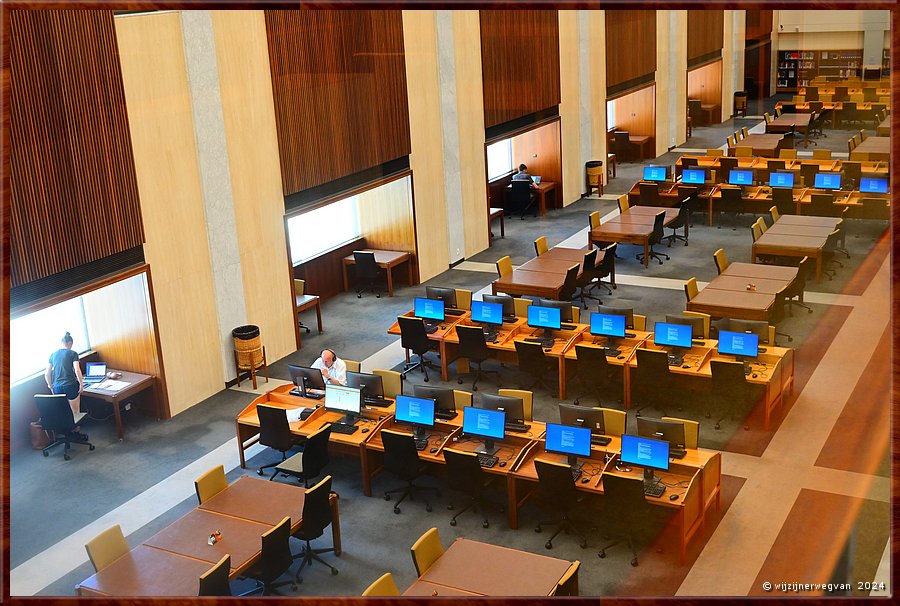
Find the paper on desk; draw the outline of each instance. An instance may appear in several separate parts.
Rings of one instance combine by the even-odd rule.
[[[306,406],[294,409],[288,409],[286,412],[287,419],[289,423],[297,422],[301,420],[301,415],[307,410]]]
[[[130,382],[108,379],[94,386],[95,389],[98,389],[110,391],[118,391],[130,385]]]

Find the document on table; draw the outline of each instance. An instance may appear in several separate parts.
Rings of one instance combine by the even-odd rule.
[[[130,382],[108,379],[92,387],[96,389],[110,391],[118,391],[130,385]]]

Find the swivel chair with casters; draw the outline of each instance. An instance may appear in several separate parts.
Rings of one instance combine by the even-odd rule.
[[[537,217],[537,211],[535,199],[535,194],[531,181],[519,180],[515,180],[511,181],[510,201],[512,208],[511,214],[517,211],[520,215],[520,219],[524,220],[525,216],[529,211],[533,212],[533,216]]]
[[[332,509],[329,501],[331,494],[332,477],[329,475],[305,492],[302,516],[302,526],[291,535],[305,543],[303,551],[291,557],[302,560],[295,576],[295,583],[302,583],[301,572],[305,566],[310,566],[314,560],[329,568],[332,575],[337,575],[339,571],[319,556],[321,554],[335,551],[334,547],[313,549],[310,542],[323,536],[325,529],[332,524]]]
[[[354,251],[353,255],[355,263],[357,279],[361,282],[356,291],[357,297],[361,298],[364,290],[374,293],[376,298],[380,298],[381,294],[375,290],[376,282],[383,271],[377,265],[374,252],[368,251]]]
[[[444,550],[442,546],[437,528],[433,527],[421,535],[412,546],[410,552],[413,560],[417,575],[420,577],[425,574],[430,567],[443,555]]]
[[[425,382],[429,382],[428,367],[434,368],[430,361],[425,358],[426,353],[437,348],[437,343],[429,339],[422,319],[408,316],[398,316],[398,321],[401,334],[401,347],[407,351],[411,351],[420,358],[418,362],[405,364],[404,369],[400,374],[404,379],[408,373],[418,368],[423,372]]]
[[[534,401],[534,395],[531,391],[516,389],[498,389],[498,395],[501,396],[516,398],[522,400],[523,412],[523,421],[527,423],[533,421]]]
[[[596,258],[598,253],[598,249],[593,248],[584,254],[584,259],[582,263],[582,274],[579,279],[576,272],[575,286],[578,292],[572,299],[573,304],[577,300],[581,301],[585,309],[587,309],[587,299],[595,300],[599,303],[601,302],[599,298],[590,294],[590,290],[594,287],[594,280],[598,278],[599,271],[596,265]]]
[[[698,421],[673,417],[662,417],[660,420],[676,422],[684,425],[685,439],[684,447],[687,449],[695,449],[699,448],[699,432],[700,424]]]
[[[573,299],[577,286],[578,274],[582,265],[577,263],[568,268],[562,285],[559,292],[559,301],[570,301]]]
[[[744,204],[741,189],[738,187],[724,187],[720,189],[721,196],[719,202],[719,219],[717,222],[717,228],[722,228],[722,217],[732,215],[732,230],[736,230],[736,225],[734,217],[743,211]]]
[[[286,409],[271,406],[259,405],[257,411],[260,426],[259,439],[260,444],[281,452],[281,461],[261,466],[257,470],[257,475],[264,475],[264,470],[276,466],[287,459],[287,452],[293,448],[298,442],[298,438],[291,433],[290,426],[287,419]]]
[[[301,452],[294,455],[275,466],[275,471],[269,479],[271,482],[278,474],[295,477],[299,480],[303,480],[305,488],[310,489],[310,481],[318,477],[330,461],[328,447],[331,431],[331,424],[324,426],[308,437]]]
[[[517,355],[519,368],[521,372],[531,376],[535,380],[526,389],[533,392],[534,387],[539,384],[548,390],[552,388],[545,380],[547,375],[557,371],[557,364],[554,359],[545,355],[541,344],[537,343],[528,342],[521,340],[515,340],[514,343]]]
[[[731,156],[724,156],[719,159],[719,168],[716,172],[716,180],[719,182],[727,182],[731,170],[738,169],[738,158]]]
[[[654,220],[653,231],[649,238],[649,246],[648,253],[651,258],[656,259],[662,265],[662,256],[667,260],[671,259],[668,255],[654,250],[654,245],[659,244],[662,240],[664,236],[664,232],[665,212],[663,211],[656,215]],[[643,262],[645,254],[641,253],[635,256],[637,260]]]
[[[686,227],[690,221],[690,206],[682,202],[677,218],[669,225],[665,227],[672,230],[672,234],[664,237],[668,242],[668,246],[671,247],[674,241],[679,240],[684,242],[684,246],[689,246],[688,233]],[[678,229],[682,229],[683,233],[679,236]]]
[[[200,476],[194,483],[199,504],[201,505],[226,488],[228,484],[223,465],[219,465],[212,468]]]
[[[594,277],[597,279],[588,290],[590,292],[597,287],[602,287],[606,289],[608,294],[612,295],[612,290],[617,288],[614,278],[615,274],[615,260],[617,257],[616,252],[618,243],[612,243],[601,249],[603,257],[596,268]],[[602,282],[606,277],[610,278],[610,283]],[[598,304],[602,305],[602,301],[598,300]]]
[[[433,492],[440,496],[440,491],[436,488],[415,484],[415,480],[423,475],[428,467],[420,461],[413,436],[410,434],[384,429],[381,433],[384,449],[384,468],[398,477],[407,484],[384,492],[384,499],[390,501],[392,494],[400,494],[400,498],[394,503],[393,510],[395,514],[402,513],[399,506],[408,496],[412,501],[418,493]],[[432,508],[429,502],[425,501],[426,511],[431,512]]]
[[[119,524],[115,524],[95,537],[85,544],[85,548],[96,573],[98,572],[123,555],[129,552],[130,549]]]
[[[791,283],[787,287],[783,292],[784,300],[788,307],[788,312],[792,317],[792,309],[795,305],[806,309],[809,314],[813,312],[812,308],[804,303],[804,295],[806,282],[814,268],[815,260],[810,257],[806,256],[800,262],[796,279]]]
[[[633,370],[632,388],[634,392],[634,401],[639,404],[635,414],[640,417],[643,409],[649,406],[666,414],[664,408],[666,403],[672,401],[675,393],[675,383],[669,370],[667,353],[663,351],[638,348],[636,352],[637,358],[637,366]]]
[[[229,597],[233,595],[229,581],[231,559],[230,554],[226,554],[211,568],[199,577],[199,587],[198,596],[206,596]]]
[[[602,481],[603,487],[604,519],[615,527],[609,528],[610,534],[620,535],[616,540],[603,546],[597,555],[602,559],[606,557],[606,550],[622,542],[627,542],[632,554],[631,566],[638,566],[638,558],[633,539],[635,535],[645,523],[650,514],[650,507],[644,494],[644,483],[642,479],[617,476],[612,474],[603,474]]]
[[[731,318],[726,321],[724,328],[730,331],[735,332],[755,334],[758,336],[759,344],[776,345],[776,331],[775,326],[769,324],[768,321],[756,320],[748,320]]]
[[[491,476],[482,470],[476,453],[459,451],[449,448],[444,448],[443,453],[447,468],[447,475],[448,485],[451,490],[464,494],[467,498],[467,503],[463,508],[456,511],[450,521],[450,526],[457,526],[457,517],[470,509],[476,513],[482,512],[482,528],[488,528],[490,524],[487,514],[489,504],[484,497],[485,489],[492,481]],[[447,510],[453,510],[454,506],[450,503]],[[500,507],[501,513],[504,508]]]
[[[557,529],[544,545],[546,549],[552,549],[552,541],[559,533],[564,531],[568,534],[573,534],[579,537],[579,544],[583,549],[587,544],[587,540],[584,534],[571,518],[569,514],[580,508],[582,499],[577,490],[570,466],[566,464],[547,461],[537,458],[534,463],[538,478],[538,497],[542,504],[555,515],[554,519],[539,522],[535,528],[535,532],[540,533],[545,525],[556,525]]]
[[[604,349],[576,343],[575,349],[578,366],[577,377],[582,387],[581,395],[575,398],[574,404],[579,405],[588,394],[593,395],[601,406],[603,401],[601,394],[610,393],[615,382],[615,371],[607,361]]]
[[[256,580],[259,584],[263,595],[277,594],[276,588],[289,584],[293,590],[297,590],[296,581],[292,579],[280,582],[276,581],[289,570],[293,563],[293,558],[290,548],[291,526],[290,517],[284,517],[277,525],[263,534],[261,538],[261,557],[257,564],[244,573],[246,577]],[[303,528],[308,523],[304,517]]]
[[[743,363],[718,360],[710,360],[710,367],[712,374],[712,386],[707,407],[706,417],[711,418],[712,410],[719,409],[721,415],[713,427],[718,430],[724,419],[733,417],[735,409],[742,410],[748,402],[754,402],[764,392],[765,386],[747,382]]]
[[[633,146],[630,140],[630,133],[626,131],[616,131],[614,134],[614,147],[617,158],[624,162],[629,162],[634,161]]]
[[[796,214],[796,205],[793,198],[793,191],[789,188],[772,188],[772,200],[780,215],[791,215]]]
[[[476,366],[475,370],[467,374],[474,375],[471,390],[478,391],[477,383],[488,374],[496,374],[499,387],[499,371],[484,370],[481,364],[492,357],[491,352],[487,346],[483,329],[476,326],[468,326],[456,325],[456,332],[459,340],[458,357],[469,359],[469,363]],[[456,379],[458,384],[463,384],[463,374]]]
[[[48,458],[50,450],[60,445],[64,446],[63,458],[67,461],[71,459],[69,452],[71,444],[79,444],[88,446],[91,451],[95,450],[95,446],[88,441],[88,435],[77,433],[77,423],[87,414],[82,412],[75,416],[65,394],[34,394],[34,401],[40,415],[41,426],[44,431],[52,433],[53,442],[42,449],[43,456]]]

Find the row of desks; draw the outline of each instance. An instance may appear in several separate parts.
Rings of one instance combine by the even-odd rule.
[[[706,511],[714,504],[719,506],[721,479],[721,453],[702,449],[689,449],[686,458],[671,461],[669,472],[657,472],[668,487],[663,498],[647,497],[648,502],[671,510],[678,514],[677,522],[680,532],[680,553],[683,561],[688,541],[702,526]],[[533,460],[540,458],[556,462],[565,462],[566,456],[545,452],[543,440],[545,425],[539,421],[529,421],[530,430],[524,433],[507,433],[503,441],[495,441],[501,464],[483,471],[506,480],[508,525],[512,528],[518,528],[518,511],[530,496],[538,480]],[[389,428],[408,430],[408,426],[395,423],[392,406],[388,408],[364,411],[359,424],[370,430],[364,433],[360,430],[350,435],[332,433],[330,445],[333,452],[359,457],[364,494],[372,495],[372,480],[383,468],[383,446],[380,431]],[[582,460],[584,464],[583,477],[589,482],[576,484],[577,490],[591,494],[603,495],[602,474],[611,474],[642,478],[642,469],[618,469],[616,465],[621,447],[621,438],[611,435],[611,442],[605,446],[592,445],[591,456]],[[254,442],[259,430],[257,406],[264,405],[288,408],[317,405],[321,402],[288,395],[289,386],[283,386],[255,399],[236,419],[239,447],[243,465],[244,448]],[[428,446],[418,454],[422,462],[443,465],[443,448],[473,452],[482,446],[482,441],[462,435],[462,413],[449,421],[437,419],[430,433]],[[342,415],[320,407],[305,420],[290,424],[292,433],[302,436],[311,435],[325,424],[337,421]],[[667,497],[678,493],[678,500],[672,501]]]
[[[625,211],[603,223],[589,232],[589,245],[601,246],[614,242],[642,245],[644,254],[643,261],[645,269],[648,265],[650,257],[649,252],[649,240],[653,233],[655,218],[661,212],[665,214],[664,226],[668,226],[676,221],[679,212],[678,208],[666,208],[636,205],[630,207]],[[686,236],[689,228],[686,223],[684,227]]]
[[[568,268],[576,264],[582,264],[579,270],[579,278],[582,274],[584,256],[588,251],[584,249],[576,249],[564,247],[553,247],[545,253],[529,261],[513,270],[512,274],[496,279],[492,284],[492,292],[496,294],[500,292],[516,296],[529,295],[553,299],[559,299],[562,288]],[[598,251],[595,264],[599,266],[604,257],[604,252]],[[615,283],[614,269],[610,277],[613,284]]]
[[[836,128],[838,115],[843,109],[843,102],[822,101],[820,109],[818,105],[814,106],[819,109],[813,109],[812,102],[803,102],[793,103],[794,109],[794,113],[811,113],[818,112],[823,113],[831,111],[832,124],[832,128]],[[855,104],[857,111],[866,112],[871,112],[873,120],[876,107],[884,105],[889,108],[889,104],[885,104],[869,102]],[[776,109],[784,106],[783,102],[777,102]]]
[[[758,239],[752,244],[752,256],[754,263],[758,256],[766,256],[770,255],[781,256],[803,257],[808,256],[816,259],[816,280],[821,281],[823,254],[826,241],[841,220],[830,217],[809,217],[793,215],[786,215],[781,217]]]
[[[802,166],[812,165],[817,166],[820,172],[842,172],[844,161],[839,159],[785,159],[754,156],[737,158],[737,168],[745,170],[763,171],[768,172],[774,171],[799,173]],[[676,175],[680,175],[684,167],[683,162],[685,158],[697,161],[697,168],[720,170],[721,162],[721,156],[699,156],[686,154],[677,159],[675,165]],[[889,162],[882,160],[861,161],[861,173],[866,176],[889,176]]]

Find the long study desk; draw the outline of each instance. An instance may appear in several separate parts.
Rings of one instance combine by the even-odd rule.
[[[843,170],[844,159],[818,159],[806,158],[802,159],[780,158],[752,157],[737,157],[737,169],[751,169],[756,173],[777,171],[798,173],[803,165],[814,165],[818,167],[820,172],[839,172]],[[683,158],[697,160],[697,167],[712,170],[719,170],[721,157],[717,156],[698,156],[685,154],[677,159],[675,163],[675,176],[680,176],[683,169]],[[863,176],[889,176],[889,166],[887,162],[882,160],[867,160],[861,162],[861,172]],[[754,175],[755,180],[759,180],[758,175]],[[784,167],[779,166],[783,163]]]
[[[735,146],[744,147],[752,147],[752,155],[774,158],[778,156],[780,149],[792,149],[794,146],[792,134],[788,133],[784,134],[750,134],[737,142],[736,146],[729,145],[728,150],[728,155],[733,156]]]
[[[804,148],[808,147],[809,126],[811,120],[815,117],[815,113],[783,113],[782,115],[772,119],[766,124],[766,133],[792,133],[795,131],[803,133],[804,137]]]
[[[819,193],[832,194],[835,212],[846,210],[848,218],[872,218],[866,216],[866,211],[863,206],[863,198],[876,198],[887,199],[887,194],[864,194],[858,191],[831,191],[800,187],[793,188],[791,194],[794,206],[794,212],[798,215],[809,211],[813,195]],[[745,186],[740,189],[744,212],[767,213],[770,207],[777,204],[773,198],[773,188],[766,186]],[[722,196],[722,187],[715,187],[710,195],[706,198],[708,209],[709,225],[713,224]]]
[[[890,158],[891,147],[890,142],[890,136],[869,136],[850,152],[850,160],[861,160],[863,159],[889,162]]]
[[[798,268],[781,266],[731,263],[724,273],[715,278],[693,298],[687,304],[687,310],[706,313],[715,318],[729,318],[768,321],[776,300],[775,295],[795,280],[798,273]]]
[[[664,225],[668,226],[677,219],[679,210],[674,208],[639,206],[634,206],[590,231],[589,236],[589,244],[601,246],[607,243],[616,242],[639,245],[643,246],[644,256],[643,264],[645,268],[649,266],[649,239],[653,233],[655,216],[661,212],[665,213]]]
[[[554,247],[538,257],[532,259],[513,270],[511,274],[494,280],[492,284],[492,294],[503,293],[515,296],[527,295],[553,299],[559,299],[560,292],[563,286],[568,268],[574,265],[582,265],[585,254],[587,250],[562,247]],[[595,261],[595,266],[600,264],[604,255],[602,251],[598,251]],[[583,265],[578,272],[579,278],[584,270]],[[610,276],[614,284],[614,271]]]

